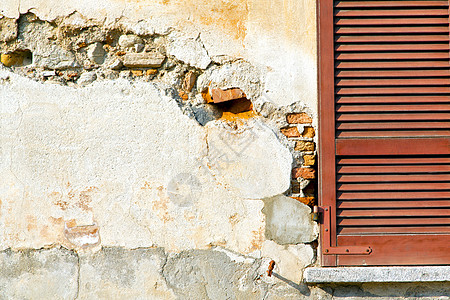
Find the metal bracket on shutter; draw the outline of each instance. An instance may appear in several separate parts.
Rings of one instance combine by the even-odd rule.
[[[331,246],[331,230],[330,226],[331,222],[331,206],[319,206],[319,211],[323,216],[323,235],[324,233],[323,242],[323,254],[326,255],[368,255],[373,251],[368,245],[367,247],[361,246]]]

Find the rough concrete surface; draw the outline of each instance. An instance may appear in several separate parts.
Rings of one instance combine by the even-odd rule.
[[[60,248],[54,248],[49,250],[26,250],[18,252],[13,252],[10,250],[0,252],[0,299],[76,299],[78,288],[78,258],[76,253]]]
[[[80,287],[78,295],[78,299],[176,299],[174,294],[168,287],[162,274],[162,268],[166,262],[165,252],[161,249],[142,249],[128,250],[121,248],[105,248],[101,251],[91,256],[81,256],[80,261],[80,276],[79,281]]]

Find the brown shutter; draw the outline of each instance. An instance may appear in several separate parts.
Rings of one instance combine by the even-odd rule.
[[[450,264],[450,73],[449,0],[408,1],[320,0],[319,4],[320,122],[320,199],[324,218],[322,232],[323,265],[407,265]]]

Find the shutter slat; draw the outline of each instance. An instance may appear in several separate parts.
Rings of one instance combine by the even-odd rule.
[[[444,174],[432,175],[428,174],[412,175],[411,174],[405,175],[391,175],[383,174],[381,175],[342,175],[338,176],[337,183],[350,182],[429,182],[450,181],[450,174]]]
[[[375,78],[386,77],[421,77],[450,77],[450,70],[437,70],[394,70],[396,71],[386,70],[354,71],[341,70],[336,73],[336,77],[340,78],[347,77],[351,78],[354,77],[358,78],[363,77]],[[448,80],[447,78],[444,80]]]
[[[410,200],[406,201],[344,201],[338,202],[337,208],[342,209],[360,209],[367,208],[365,209],[386,208],[431,208],[429,207],[437,208],[441,208],[443,207],[450,208],[450,200],[427,200],[413,201]]]
[[[337,60],[381,60],[379,59],[385,60],[389,60],[416,59],[414,60],[421,59],[429,60],[434,59],[445,59],[449,60],[450,56],[448,52],[421,52],[403,53],[399,52],[397,53],[339,53],[336,57]]]
[[[337,137],[344,138],[350,138],[371,137],[375,138],[382,137],[418,137],[437,136],[435,137],[441,136],[443,137],[450,136],[450,130],[446,131],[427,130],[419,131],[408,130],[410,131],[403,130],[405,131],[346,131],[337,133]]]
[[[368,167],[372,167],[370,165],[376,165],[383,164],[381,165],[389,164],[393,164],[397,165],[402,164],[450,164],[450,157],[427,157],[425,160],[423,157],[417,158],[413,157],[409,157],[403,158],[404,157],[386,158],[360,158],[356,157],[354,158],[340,158],[336,161],[340,165],[369,165]]]
[[[378,123],[341,123],[336,126],[337,130],[367,130],[388,129],[450,129],[450,125],[449,122],[392,122],[386,123],[380,122]]]
[[[449,29],[448,26],[428,26],[426,27],[338,27],[335,32],[338,34],[373,34],[386,33],[390,34],[399,33],[448,33]]]
[[[423,120],[421,121],[428,120],[432,121],[441,120],[450,120],[450,113],[399,113],[397,114],[388,113],[384,114],[338,114],[336,119],[340,122],[351,121],[396,121],[406,120],[404,121],[413,120]]]
[[[359,18],[361,19],[355,18],[335,18],[335,24],[339,26],[350,26],[373,25],[389,25],[387,26],[396,25],[425,25],[448,24],[450,19],[441,17],[439,18]]]
[[[448,9],[394,9],[396,10],[390,9],[374,9],[372,10],[338,10],[335,14],[336,17],[372,17],[376,16],[385,17],[400,16],[398,17],[407,16],[405,17],[412,16],[448,16]]]
[[[417,233],[422,234],[426,233],[430,234],[437,233],[450,233],[450,226],[419,226],[421,227],[411,226],[405,227],[399,226],[391,227],[385,226],[387,227],[346,227],[339,230],[339,235],[350,235],[373,234],[386,234],[388,233],[399,234],[403,233],[408,234],[415,234]]]
[[[336,64],[336,68],[341,69],[378,69],[383,68],[387,69],[398,68],[408,69],[423,68],[449,68],[450,66],[449,61],[365,61],[363,62],[339,62]]]
[[[450,46],[448,43],[432,44],[424,44],[418,43],[416,44],[342,44],[336,46],[336,51],[341,52],[355,52],[378,51],[442,51],[449,50]]]
[[[418,104],[414,105],[341,105],[337,106],[337,112],[341,113],[350,112],[385,112],[400,111],[398,112],[413,111],[423,112],[430,111],[450,111],[450,104]]]
[[[393,227],[349,227],[340,229],[339,232],[340,235],[344,235],[381,234],[385,234],[389,233],[394,234],[419,234],[450,233],[450,226],[425,226],[421,227],[413,226],[404,227],[398,226]]]
[[[442,191],[432,191],[428,192],[344,192],[338,193],[338,200],[360,200],[383,199],[437,199],[450,198],[450,192]]]
[[[362,174],[385,173],[441,173],[450,172],[450,164],[440,164],[436,165],[388,165],[384,166],[382,165],[378,165],[367,167],[366,165],[362,165],[352,166],[348,165],[338,166],[337,170],[339,174],[350,174],[355,173]]]
[[[450,37],[447,35],[389,35],[368,35],[366,36],[339,36],[336,40],[337,43],[368,43],[389,42],[446,42],[450,40]]]
[[[418,96],[413,95],[409,96],[349,96],[337,97],[337,104],[351,104],[356,103],[354,104],[375,103],[450,103],[450,96],[442,96],[428,95]]]
[[[434,209],[380,209],[360,210],[356,209],[350,210],[338,210],[338,217],[342,218],[347,217],[407,217],[430,216],[435,217],[437,216],[442,217],[446,217],[450,216],[450,209],[443,208]]]
[[[384,190],[389,191],[393,190],[397,191],[402,190],[422,190],[426,189],[441,190],[450,190],[450,183],[428,183],[424,185],[420,185],[416,183],[377,183],[365,184],[357,183],[355,184],[339,184],[337,187],[338,191],[382,191]]]
[[[358,7],[362,8],[383,7],[393,7],[391,8],[400,7],[406,7],[404,6],[413,7],[420,7],[441,6],[448,7],[448,1],[337,1],[334,7],[341,8],[358,8]]]
[[[444,218],[446,217],[438,218],[432,218],[426,217],[428,218],[384,218],[350,219],[344,219],[338,220],[338,226],[359,226],[376,225],[380,226],[399,225],[434,225],[432,224],[441,225],[450,225],[450,218]]]

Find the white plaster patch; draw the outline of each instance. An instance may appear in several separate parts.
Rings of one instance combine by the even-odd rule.
[[[292,162],[292,157],[288,149],[283,146],[278,140],[273,131],[258,119],[253,119],[238,129],[233,129],[220,121],[213,122],[209,122],[206,126],[208,134],[208,150],[207,163],[217,180],[225,185],[238,196],[251,199],[260,199],[273,196],[284,192],[290,187],[290,177]]]
[[[206,69],[211,62],[207,52],[204,47],[199,38],[193,39],[195,38],[186,37],[177,33],[169,35],[169,43],[167,47],[168,53],[174,56],[178,59],[192,66],[196,67],[200,69]]]
[[[245,257],[241,255],[236,254],[225,249],[218,247],[217,247],[213,249],[214,251],[221,252],[225,254],[229,257],[231,261],[238,263],[241,263],[250,264],[254,262],[254,260],[253,258]]]

